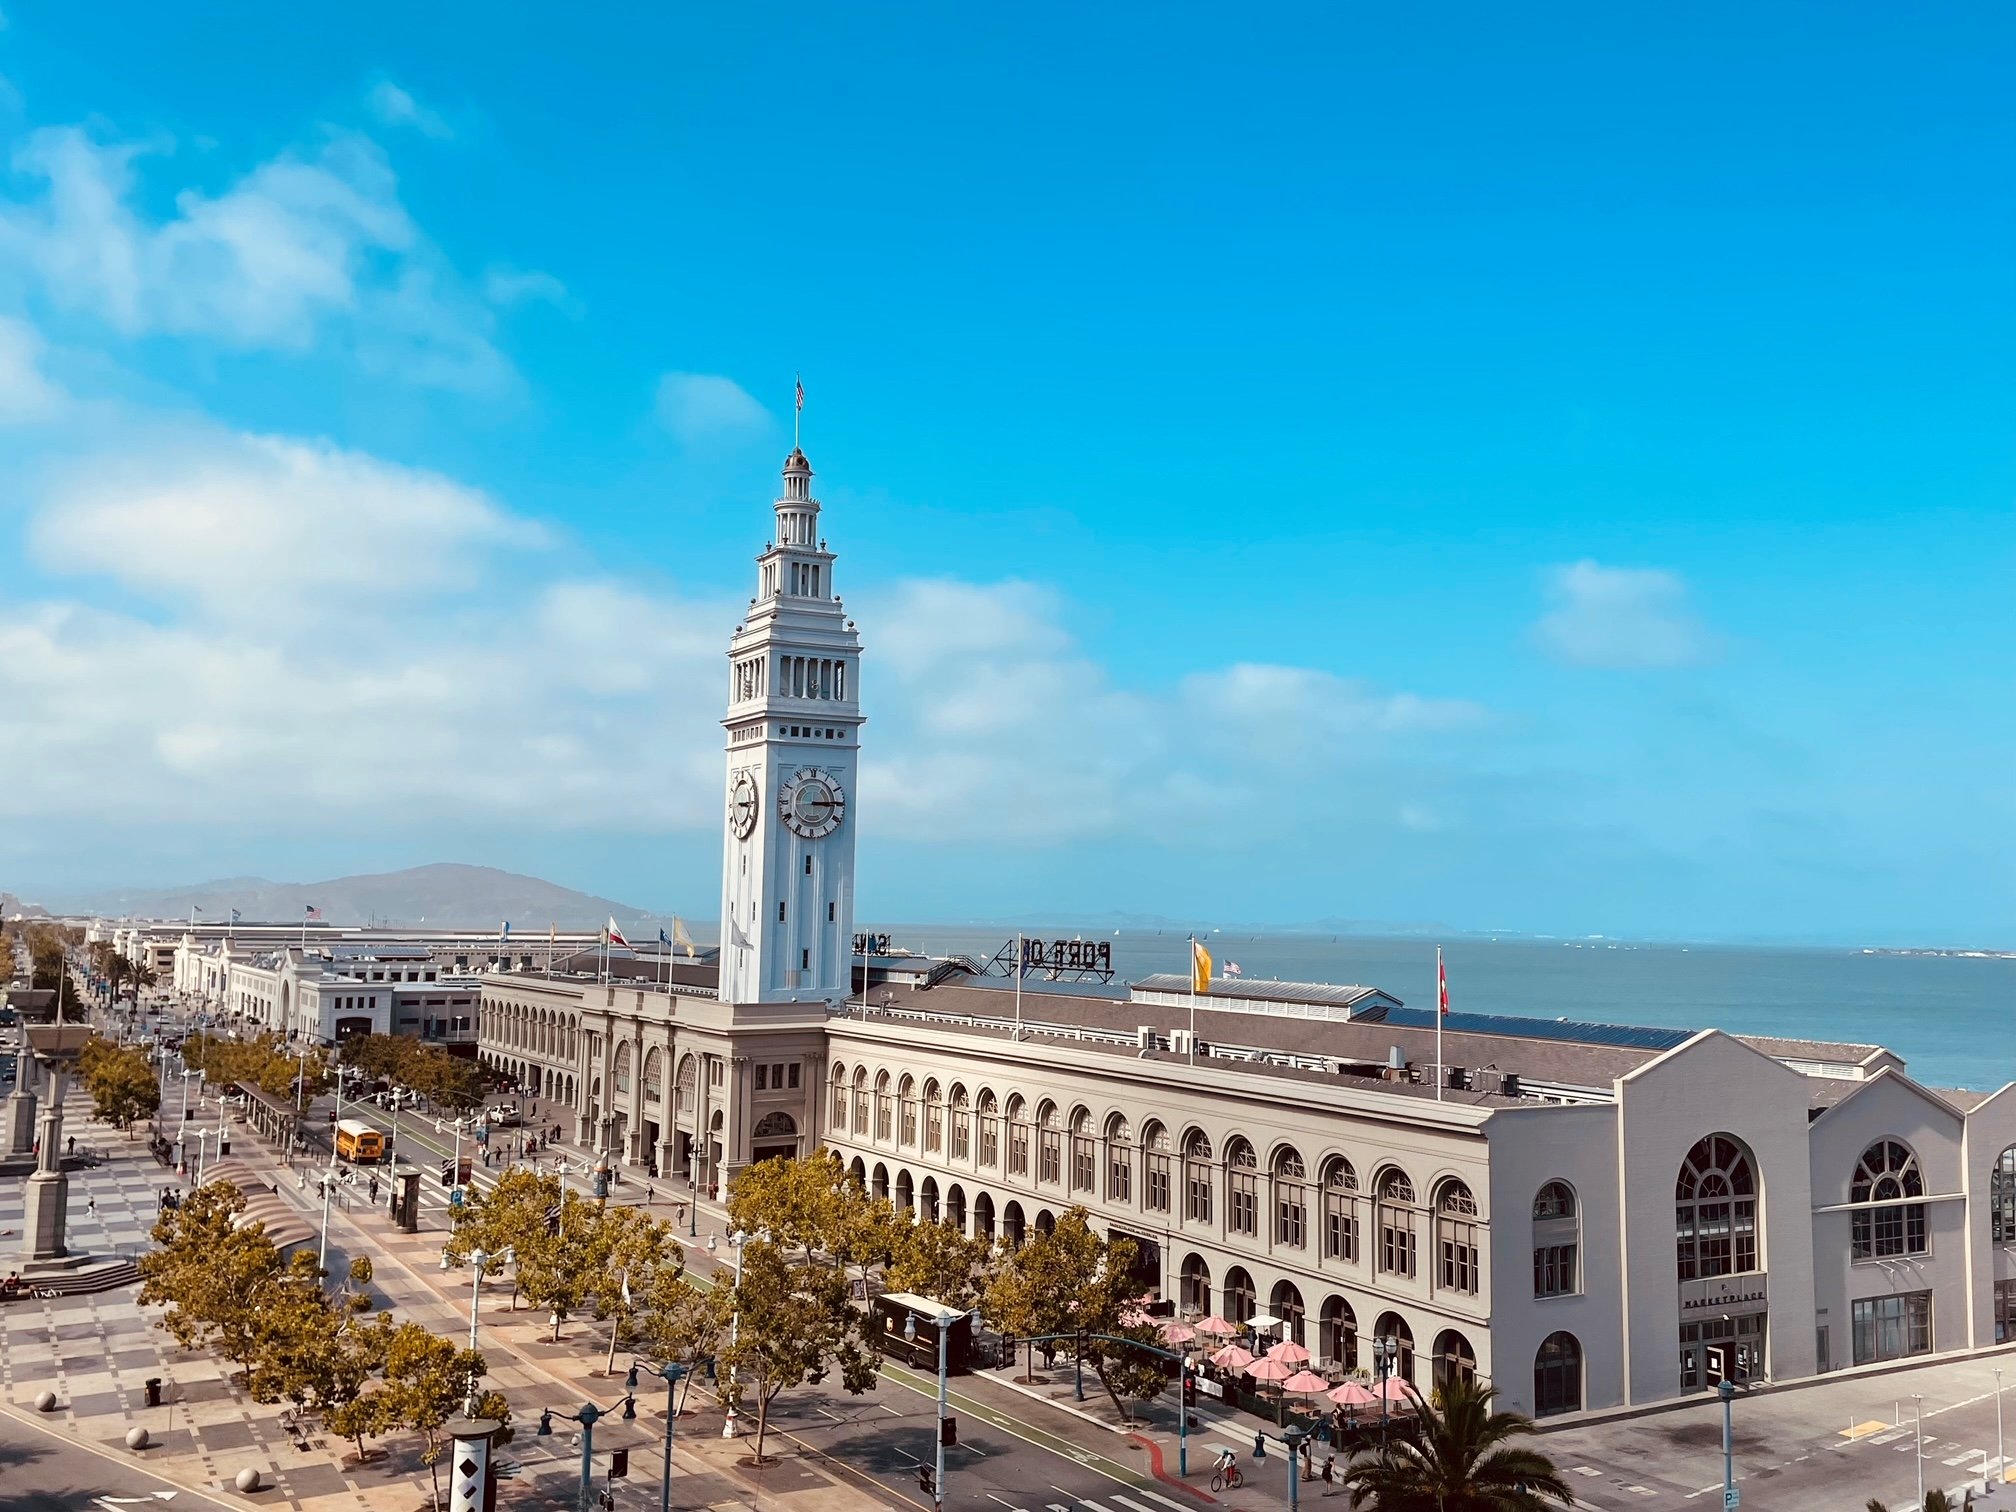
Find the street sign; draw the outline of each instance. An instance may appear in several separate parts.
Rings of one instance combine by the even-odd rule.
[[[1741,1495],[1740,1488],[1732,1486],[1724,1489],[1723,1505],[1726,1512],[1737,1512],[1741,1502]]]

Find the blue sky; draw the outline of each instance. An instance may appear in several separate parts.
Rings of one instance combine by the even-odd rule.
[[[1704,7],[1657,18],[1604,7],[1259,8],[636,8],[591,19],[516,6],[350,7],[340,16],[245,4],[192,23],[150,6],[13,8],[0,35],[0,701],[0,886],[28,894],[252,873],[293,880],[452,858],[500,865],[700,918],[717,905],[721,652],[752,579],[800,371],[827,529],[867,643],[868,763],[860,795],[862,921],[1149,913],[1208,924],[1343,919],[1574,933],[2011,943],[2016,916],[2012,568],[2016,20],[1996,8]]]

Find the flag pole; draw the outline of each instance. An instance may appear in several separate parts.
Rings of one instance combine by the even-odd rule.
[[[1018,929],[1016,940],[1016,979],[1014,1040],[1019,1042],[1022,1031],[1022,1003],[1023,979],[1025,972],[1025,949],[1023,933]]]
[[[1446,1016],[1445,995],[1445,983],[1442,947],[1437,946],[1436,1028],[1436,1101],[1443,1100],[1446,1077],[1443,1056],[1443,1021]]]
[[[1189,1025],[1188,1054],[1189,1062],[1193,1067],[1195,1063],[1196,964],[1196,938],[1193,933],[1188,939],[1189,949],[1189,959],[1187,963],[1192,986],[1189,996]]]

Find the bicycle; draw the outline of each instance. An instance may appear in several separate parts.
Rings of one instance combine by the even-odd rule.
[[[1209,1487],[1214,1493],[1240,1487],[1243,1483],[1243,1477],[1237,1465],[1227,1465],[1213,1472]]]

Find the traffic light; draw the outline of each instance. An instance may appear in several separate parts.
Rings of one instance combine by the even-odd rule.
[[[1191,1406],[1196,1404],[1198,1395],[1196,1378],[1186,1369],[1183,1374],[1182,1393],[1184,1405]]]
[[[919,1464],[917,1471],[919,1489],[927,1495],[935,1495],[935,1472],[933,1466],[926,1464]]]
[[[444,1188],[452,1186],[454,1182],[455,1167],[453,1159],[441,1161],[438,1170],[440,1183]]]
[[[949,1414],[940,1422],[940,1440],[941,1444],[948,1447],[957,1445],[957,1417]]]
[[[610,1480],[627,1478],[629,1466],[629,1449],[619,1448],[612,1451],[609,1475]]]

